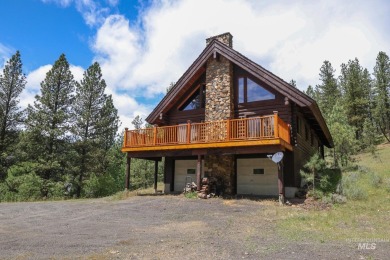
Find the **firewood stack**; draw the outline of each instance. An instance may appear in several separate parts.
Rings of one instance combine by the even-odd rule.
[[[198,197],[201,198],[205,199],[209,198],[209,190],[210,192],[209,185],[209,179],[205,177],[206,178],[202,178],[201,183],[201,189],[198,193]]]

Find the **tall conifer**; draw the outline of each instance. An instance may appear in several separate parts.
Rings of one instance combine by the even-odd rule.
[[[5,151],[15,138],[17,127],[20,123],[22,118],[22,112],[19,107],[19,96],[25,87],[26,82],[26,78],[22,71],[22,63],[19,51],[17,51],[6,64],[0,77],[0,154],[4,153]]]
[[[369,101],[370,91],[370,76],[367,69],[363,69],[359,62],[359,61],[356,57],[354,60],[350,60],[347,64],[342,64],[341,67],[340,84],[342,89],[343,95],[343,99],[349,124],[355,127],[355,131],[356,139],[360,139],[363,129],[365,118],[369,117],[370,112],[369,109],[370,99]]]
[[[328,117],[331,112],[336,101],[340,98],[341,94],[334,73],[335,71],[329,61],[325,60],[323,64],[320,69],[320,73],[319,74],[321,83],[316,86],[316,91],[319,105],[325,117]]]
[[[73,94],[75,83],[67,59],[63,53],[49,71],[41,85],[40,95],[36,95],[33,107],[30,104],[27,109],[28,116],[26,122],[26,128],[28,133],[26,137],[27,146],[30,160],[34,160],[41,163],[41,169],[38,174],[45,180],[51,180],[55,181],[60,179],[62,174],[66,171],[68,161],[66,157],[69,152],[70,128],[73,119],[71,116],[71,107],[73,100]]]
[[[374,109],[373,115],[376,123],[381,132],[389,143],[390,141],[390,60],[388,55],[384,52],[379,52],[377,56],[376,63],[374,70],[373,98],[374,104]]]
[[[76,170],[75,175],[76,187],[76,193],[77,197],[81,196],[83,184],[84,180],[92,174],[103,174],[105,170],[106,160],[106,154],[115,141],[116,133],[118,129],[118,120],[117,111],[114,106],[112,100],[111,95],[104,94],[106,84],[102,76],[100,65],[96,62],[85,71],[83,79],[77,84],[76,97],[73,107],[73,111],[76,121],[72,131],[75,140],[76,156],[75,162]]]

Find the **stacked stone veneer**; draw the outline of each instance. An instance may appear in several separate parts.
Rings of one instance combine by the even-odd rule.
[[[232,42],[233,36],[228,32],[223,34],[222,34],[208,38],[206,40],[206,45],[208,45],[212,40],[216,39],[221,42],[229,46],[229,47],[233,47],[233,40]]]
[[[219,54],[217,57],[213,56],[207,61],[206,78],[206,96],[205,121],[214,121],[230,119],[234,117],[233,92],[233,65],[229,60]],[[205,169],[210,177],[214,177],[218,182],[218,184],[224,194],[232,194],[234,191],[234,155],[209,155],[205,156]],[[209,44],[213,39],[216,39],[232,48],[232,37],[230,33],[223,34],[213,37],[207,39],[205,43]],[[218,135],[224,135],[226,132],[222,132]],[[210,129],[210,131],[215,131],[215,129]]]
[[[231,62],[221,55],[217,60],[211,56],[207,63],[206,76],[206,95],[205,120],[208,121],[224,120],[232,117],[234,111],[232,93],[233,95],[233,68]]]

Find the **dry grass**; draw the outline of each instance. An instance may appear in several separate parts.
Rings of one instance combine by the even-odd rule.
[[[129,191],[121,191],[117,193],[106,198],[108,200],[122,200],[136,196],[155,195],[155,191],[153,187],[151,187],[144,189],[140,189]],[[163,191],[164,189],[164,183],[162,182],[158,182],[157,186],[157,190],[159,191]]]
[[[356,187],[361,189],[367,195],[366,199],[353,201],[349,200],[346,204],[340,205],[334,205],[332,209],[319,211],[317,210],[296,210],[288,207],[278,208],[279,215],[284,215],[278,221],[278,229],[281,234],[291,239],[304,240],[316,240],[321,242],[330,241],[344,241],[357,238],[366,239],[390,239],[388,231],[390,230],[390,191],[387,186],[390,181],[390,165],[388,161],[390,157],[390,144],[379,146],[376,156],[366,153],[356,156],[356,163],[362,169],[359,173],[359,178],[356,183]],[[346,175],[351,174],[347,172],[342,174]],[[378,180],[373,182],[374,177]]]

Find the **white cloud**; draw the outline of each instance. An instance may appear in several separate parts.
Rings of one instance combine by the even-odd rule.
[[[153,0],[148,6],[139,1],[140,11],[136,20],[130,20],[123,14],[111,14],[111,8],[118,4],[117,0],[94,1],[89,0],[42,0],[46,2],[55,2],[64,7],[73,4],[83,16],[87,24],[98,28],[91,45],[95,55],[94,59],[100,63],[108,86],[107,92],[112,94],[124,126],[131,126],[130,122],[135,115],[139,114],[144,117],[149,113],[155,104],[150,104],[149,97],[155,98],[162,95],[171,82],[177,81],[205,47],[205,38],[229,31],[234,35],[233,44],[235,49],[280,77],[287,81],[295,79],[300,89],[305,89],[309,84],[313,85],[318,84],[319,69],[324,60],[329,60],[335,69],[350,59],[358,58],[363,66],[372,71],[377,53],[382,50],[389,52],[390,37],[387,32],[389,21],[388,14],[390,8],[386,1],[365,1],[361,0],[351,1],[322,0],[316,1],[289,1],[275,0],[261,1],[239,0]]]
[[[122,123],[121,128],[122,129],[126,127],[132,128],[131,121],[138,115],[145,119],[151,109],[151,108],[145,105],[139,103],[133,98],[125,94],[120,95],[114,92],[109,88],[107,88],[106,93],[112,95],[114,102],[115,106],[118,110],[119,115]],[[33,71],[28,74],[26,79],[27,83],[25,88],[20,97],[20,105],[22,109],[26,108],[30,103],[32,106],[35,100],[35,95],[40,94],[40,86],[41,82],[45,79],[47,73],[52,67],[52,65],[44,65]],[[83,78],[83,74],[85,70],[80,66],[70,65],[70,69],[73,75],[75,80],[80,82]]]
[[[52,67],[52,65],[44,65],[31,72],[27,75],[26,80],[27,82],[25,88],[20,96],[20,106],[25,109],[29,104],[33,105],[35,99],[35,95],[40,94],[40,86],[41,82],[45,79],[47,73]],[[81,66],[70,65],[70,69],[73,75],[75,80],[80,81],[83,76],[84,70]]]
[[[330,60],[336,70],[343,63],[358,56],[362,64],[371,70],[377,53],[389,48],[387,36],[383,36],[386,28],[381,19],[373,20],[381,9],[381,17],[385,17],[387,8],[381,8],[382,2],[346,1],[342,3],[338,1],[294,2],[276,1],[208,0],[185,0],[181,1],[167,0],[155,1],[140,11],[137,22],[131,22],[123,15],[109,15],[98,30],[92,45],[96,59],[101,64],[104,77],[112,93],[122,93],[126,90],[129,95],[123,98],[118,94],[114,95],[126,127],[131,125],[127,122],[138,113],[147,114],[155,104],[148,104],[135,114],[134,110],[141,103],[148,103],[147,98],[165,93],[166,87],[173,81],[177,81],[205,47],[205,39],[216,34],[231,32],[234,37],[233,44],[235,49],[287,81],[295,79],[300,89],[305,89],[310,84],[314,85],[318,83],[319,68],[324,60]]]
[[[6,46],[1,43],[0,44],[0,68],[2,69],[5,64],[10,57],[11,57],[12,53],[12,49]]]

